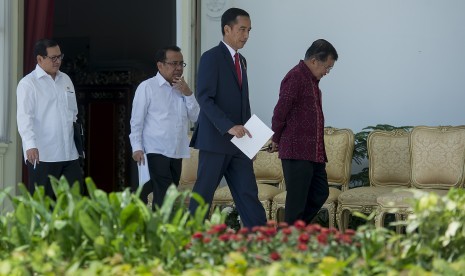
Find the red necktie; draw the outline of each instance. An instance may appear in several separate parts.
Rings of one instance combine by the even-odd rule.
[[[235,60],[235,64],[236,72],[238,76],[238,80],[240,88],[242,85],[242,78],[240,65],[239,60],[239,55],[236,51],[236,54],[234,56]]]

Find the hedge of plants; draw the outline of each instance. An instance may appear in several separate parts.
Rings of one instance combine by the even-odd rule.
[[[292,225],[270,222],[265,226],[246,229],[233,230],[224,224],[225,215],[217,211],[206,221],[202,220],[209,209],[199,196],[186,191],[178,192],[174,186],[170,188],[162,207],[152,212],[140,199],[138,193],[131,193],[127,190],[108,194],[96,188],[91,179],[86,179],[89,197],[81,196],[77,186],[70,187],[65,179],[51,179],[57,198],[56,202],[45,196],[40,186],[32,197],[23,185],[18,186],[22,194],[13,197],[6,191],[1,192],[0,201],[10,200],[13,207],[13,211],[5,212],[0,216],[0,275],[429,275],[465,275],[465,190],[453,189],[444,197],[428,194],[418,193],[412,205],[414,212],[404,223],[406,234],[397,234],[385,228],[375,229],[370,222],[355,230],[348,230],[343,233],[316,224],[306,225],[300,221]],[[194,215],[190,214],[183,203],[190,196],[199,201],[200,207]]]

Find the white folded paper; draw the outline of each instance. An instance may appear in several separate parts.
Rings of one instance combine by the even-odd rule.
[[[143,186],[144,184],[150,180],[150,176],[149,171],[147,157],[145,153],[144,154],[144,160],[145,160],[144,164],[138,165],[138,172],[139,186]]]
[[[253,158],[262,147],[270,138],[274,132],[265,124],[254,114],[245,124],[244,127],[248,130],[252,137],[251,139],[247,134],[241,138],[234,137],[230,140],[234,144],[245,154],[251,159]]]

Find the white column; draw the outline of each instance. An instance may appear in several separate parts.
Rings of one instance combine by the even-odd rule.
[[[0,0],[0,14],[1,28],[0,35],[2,38],[0,42],[0,119],[2,122],[2,127],[0,131],[0,136],[6,137],[5,141],[0,141],[0,190],[12,186],[11,194],[15,195],[17,192],[16,188],[18,183],[21,179],[22,163],[22,153],[20,140],[16,125],[16,87],[18,82],[22,75],[23,38],[24,0]],[[11,204],[0,205],[0,210],[7,210],[11,208]]]
[[[0,0],[0,143],[10,143],[9,130],[9,120],[10,110],[9,106],[10,84],[10,67],[11,63],[9,41],[11,36],[10,23],[10,0]]]
[[[5,154],[8,148],[8,145],[4,143],[0,143],[0,190],[3,190],[6,186],[5,180],[3,176],[5,175]]]

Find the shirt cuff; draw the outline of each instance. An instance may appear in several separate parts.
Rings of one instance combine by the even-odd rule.
[[[24,147],[26,150],[26,151],[33,148],[37,148],[36,143],[35,145],[35,141],[23,141]]]
[[[187,102],[191,102],[195,101],[195,96],[193,92],[190,96],[183,95],[186,99]]]

